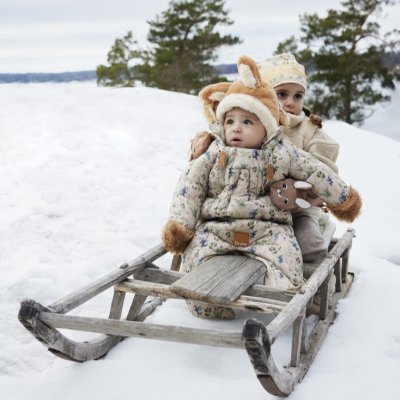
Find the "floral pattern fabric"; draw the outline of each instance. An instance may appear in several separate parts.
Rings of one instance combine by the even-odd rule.
[[[271,184],[288,176],[311,183],[315,194],[329,204],[336,205],[343,203],[347,198],[350,188],[335,172],[307,153],[299,149],[287,139],[283,138],[283,131],[281,127],[260,150],[229,147],[224,145],[220,131],[216,133],[216,139],[205,153],[190,163],[187,169],[182,175],[176,188],[170,211],[170,217],[188,229],[195,230],[195,234],[182,255],[182,268],[186,273],[200,266],[203,261],[215,255],[230,253],[239,253],[260,260],[268,267],[264,284],[283,289],[299,286],[304,283],[302,269],[302,256],[292,228],[291,212],[277,209],[271,202],[268,192]],[[241,246],[235,245],[234,239],[235,231],[247,234],[248,242]]]

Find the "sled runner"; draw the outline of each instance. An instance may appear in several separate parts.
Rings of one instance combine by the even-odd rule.
[[[265,271],[262,263],[243,256],[234,254],[215,257],[206,262],[203,267],[186,274],[178,272],[180,260],[176,255],[172,261],[171,270],[159,268],[154,262],[166,253],[162,245],[158,245],[127,264],[123,264],[116,270],[49,306],[44,306],[33,300],[26,300],[21,303],[18,318],[28,331],[54,354],[62,358],[79,362],[101,358],[114,346],[126,337],[138,337],[196,344],[242,348],[246,350],[257,377],[266,391],[278,396],[288,396],[307,372],[326,336],[329,328],[336,316],[335,310],[338,300],[346,295],[353,281],[353,274],[348,271],[348,261],[354,230],[349,228],[340,239],[332,240],[328,257],[316,268],[305,265],[306,282],[298,291],[272,289],[257,283]],[[277,315],[266,325],[255,318],[247,319],[241,332],[229,331],[221,329],[196,329],[180,326],[151,324],[143,322],[163,301],[169,298],[198,301],[243,310]],[[108,318],[84,317],[69,314],[73,310],[113,286],[114,292]],[[279,368],[271,353],[273,344],[288,328],[292,328],[292,338],[290,360],[284,368]],[[60,329],[101,333],[95,340],[78,342],[68,338]],[[319,298],[319,314],[310,330],[306,317],[316,293]],[[122,315],[126,293],[135,293],[126,317]],[[327,288],[332,275],[336,276],[335,290],[333,294]],[[220,320],[222,329],[224,322]]]

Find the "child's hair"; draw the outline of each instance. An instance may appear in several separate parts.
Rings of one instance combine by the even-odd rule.
[[[262,79],[262,80],[274,87],[287,83],[295,83],[301,85],[306,91],[307,85],[307,78],[304,66],[298,63],[293,55],[289,53],[284,53],[273,56],[258,64]]]

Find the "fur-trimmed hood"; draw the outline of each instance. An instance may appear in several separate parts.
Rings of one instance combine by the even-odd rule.
[[[238,68],[240,79],[232,83],[227,82],[223,82],[207,86],[199,92],[199,96],[203,103],[203,111],[210,125],[213,126],[218,123],[223,126],[225,114],[232,108],[239,107],[257,115],[267,132],[267,141],[274,137],[280,125],[286,126],[289,122],[289,118],[282,108],[279,102],[276,94],[272,86],[262,81],[257,65],[254,60],[246,56],[241,56],[238,61]]]

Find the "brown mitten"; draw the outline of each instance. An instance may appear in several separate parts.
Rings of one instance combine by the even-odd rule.
[[[350,192],[348,197],[345,202],[339,205],[333,205],[327,204],[327,207],[332,214],[338,219],[347,222],[353,222],[360,214],[362,205],[362,201],[360,196],[358,192],[354,189],[350,187]]]
[[[162,233],[162,241],[165,249],[174,254],[181,254],[184,250],[189,242],[192,238],[195,232],[184,227],[184,226],[173,220],[169,220],[164,227]]]
[[[308,208],[312,206],[317,206],[323,203],[319,198],[312,198],[309,191],[312,187],[312,185],[303,181],[296,181],[290,178],[289,178],[273,183],[270,187],[270,193],[271,201],[278,209],[289,210],[293,210],[299,208]]]
[[[215,139],[209,132],[203,131],[202,132],[198,132],[192,140],[191,143],[191,147],[190,152],[189,161],[191,161],[197,158],[205,152],[206,152],[208,148],[214,139]]]

